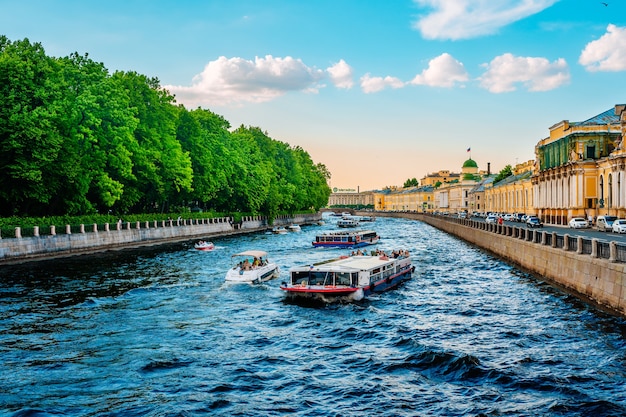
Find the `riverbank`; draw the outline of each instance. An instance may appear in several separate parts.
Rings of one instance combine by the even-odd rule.
[[[493,254],[522,269],[532,273],[549,283],[568,292],[580,299],[614,315],[626,317],[626,249],[613,243],[600,242],[596,239],[586,239],[553,233],[522,227],[502,225],[488,225],[483,222],[417,213],[392,213],[376,212],[377,217],[402,217],[421,221],[464,240]]]
[[[64,227],[64,233],[56,233],[56,228],[52,227],[50,235],[39,235],[28,237],[20,237],[19,231],[15,232],[17,237],[0,239],[0,265],[63,257],[145,246],[149,246],[197,239],[210,240],[216,237],[265,231],[271,227],[266,216],[244,216],[240,222],[234,223],[231,217],[185,220],[174,220],[104,225],[101,231],[98,225],[92,225],[90,230],[81,224],[80,233],[72,233],[69,225]],[[273,220],[273,226],[287,226],[291,224],[314,224],[321,220],[322,213],[300,214],[292,216],[280,216]]]

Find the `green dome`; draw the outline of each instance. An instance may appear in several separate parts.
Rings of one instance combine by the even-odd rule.
[[[468,160],[464,162],[462,167],[465,168],[476,168],[478,167],[477,163],[473,160],[472,159],[468,159]]]

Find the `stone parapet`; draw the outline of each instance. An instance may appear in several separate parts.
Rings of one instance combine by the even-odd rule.
[[[52,225],[50,235],[42,235],[38,232],[33,237],[24,237],[16,230],[16,238],[0,238],[0,264],[17,263],[33,260],[75,255],[131,247],[147,246],[201,238],[207,239],[212,237],[243,233],[248,233],[266,230],[269,226],[265,216],[246,216],[238,223],[233,223],[230,218],[195,220],[173,220],[158,222],[138,222],[112,225],[107,224],[101,232],[95,225],[88,232],[81,224],[80,233],[71,233],[69,226],[65,226],[66,234],[58,234]],[[292,223],[311,224],[321,220],[321,213],[283,216],[273,222],[278,225],[287,225]]]

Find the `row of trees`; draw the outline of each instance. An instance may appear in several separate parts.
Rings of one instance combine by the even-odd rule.
[[[64,58],[48,57],[40,44],[23,40],[14,42],[0,35],[0,216],[19,215],[24,216],[105,213],[167,212],[176,207],[195,206],[212,211],[262,213],[272,216],[278,213],[321,208],[326,204],[331,191],[327,184],[330,175],[324,164],[315,164],[305,150],[272,139],[258,127],[240,127],[233,130],[223,117],[204,109],[188,110],[175,102],[175,98],[159,85],[159,80],[133,72],[109,72],[104,65],[76,53]]]

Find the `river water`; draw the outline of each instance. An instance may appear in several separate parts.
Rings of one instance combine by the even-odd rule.
[[[604,314],[481,251],[424,223],[402,219],[380,218],[368,225],[381,234],[380,249],[409,248],[416,270],[414,278],[397,289],[354,304],[307,306],[286,302],[278,279],[261,285],[225,284],[223,279],[233,253],[246,249],[266,249],[282,269],[282,279],[290,266],[343,255],[342,249],[314,249],[310,244],[317,232],[335,227],[330,219],[324,226],[304,226],[302,232],[285,235],[258,234],[215,239],[216,251],[203,253],[192,249],[194,242],[0,268],[0,414],[10,416],[556,416],[626,416],[626,321]]]

